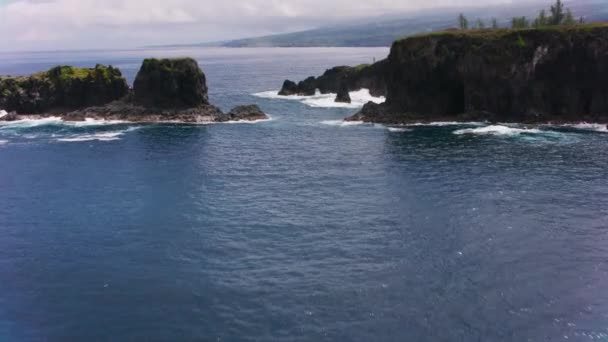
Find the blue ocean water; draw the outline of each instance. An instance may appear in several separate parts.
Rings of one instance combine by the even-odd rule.
[[[194,56],[207,73],[211,101],[225,110],[236,104],[257,103],[273,120],[251,124],[181,125],[142,125],[90,122],[70,125],[52,119],[0,125],[0,341],[563,341],[608,341],[608,134],[602,125],[532,127],[478,124],[387,127],[376,125],[344,125],[339,120],[357,110],[352,108],[327,108],[327,98],[275,99],[266,91],[278,89],[285,78],[300,79],[335,65],[364,63],[387,56],[388,49],[224,49],[158,50],[19,53],[0,53],[0,74],[27,74],[59,64],[90,66],[99,63],[118,65],[131,81],[143,57]]]

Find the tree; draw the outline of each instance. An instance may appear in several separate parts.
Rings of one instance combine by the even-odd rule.
[[[485,22],[481,19],[477,19],[476,26],[477,29],[485,29],[486,27],[486,26]]]
[[[534,21],[534,22],[533,26],[536,28],[547,26],[549,21],[549,18],[547,18],[546,12],[544,9],[540,11],[538,16]]]
[[[469,23],[467,18],[461,13],[458,18],[459,24],[460,29],[465,30],[467,30],[469,27]]]
[[[569,26],[576,25],[576,21],[574,18],[573,14],[570,9],[567,9],[565,17],[563,23],[563,25],[567,25]]]
[[[515,29],[525,29],[530,27],[528,19],[524,16],[520,17],[516,17],[512,18],[512,28]]]
[[[551,6],[550,10],[551,12],[551,16],[549,22],[550,25],[561,25],[565,19],[564,8],[563,2],[560,0],[556,0],[555,4]]]
[[[492,28],[494,29],[498,29],[499,27],[498,22],[496,18],[492,18]]]

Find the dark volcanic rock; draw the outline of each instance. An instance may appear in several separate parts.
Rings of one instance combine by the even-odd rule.
[[[339,90],[335,99],[335,102],[340,103],[351,103],[351,100],[349,92],[347,87],[345,86],[347,85],[343,85]]]
[[[184,59],[160,60],[151,59],[145,60],[137,76],[133,93],[129,92],[125,81],[120,75],[120,71],[111,67],[98,66],[94,69],[78,69],[70,67],[58,67],[47,72],[26,77],[10,78],[0,78],[0,108],[14,109],[19,108],[25,113],[39,115],[19,115],[15,113],[6,114],[0,117],[0,121],[6,121],[24,119],[33,119],[55,115],[67,121],[82,121],[87,118],[139,122],[163,122],[206,123],[244,120],[248,121],[266,119],[266,115],[255,105],[237,107],[225,115],[220,109],[208,103],[205,76],[194,60],[189,58]]]
[[[171,122],[194,123],[207,123],[220,121],[224,121],[225,114],[217,107],[210,105],[201,105],[197,107],[187,108],[153,108],[140,105],[129,101],[122,100],[113,102],[103,106],[96,107],[92,107],[68,113],[62,116],[64,120],[73,121],[82,121],[88,118],[110,120],[118,120],[136,122]]]
[[[71,110],[100,105],[122,98],[128,93],[128,86],[126,81],[119,70],[110,66],[98,65],[94,68],[77,68],[69,66],[60,66],[29,76],[20,76],[16,77],[0,76],[0,107],[8,111],[15,111],[19,114],[34,114],[55,112]]]
[[[285,96],[293,95],[297,95],[299,91],[298,86],[295,82],[289,80],[285,80],[283,85],[278,95]]]
[[[356,91],[365,88],[370,90],[371,95],[376,96],[385,96],[387,91],[385,82],[387,61],[383,60],[372,65],[360,65],[355,67],[343,66],[339,66],[326,70],[324,74],[318,77],[310,77],[296,84],[291,81],[286,81],[278,95],[314,95],[317,89],[323,94],[334,93],[338,93],[344,85],[350,91]]]
[[[394,43],[387,64],[386,78],[388,91],[386,103],[379,112],[365,108],[354,117],[367,121],[392,122],[450,120],[479,120],[513,122],[547,122],[608,121],[608,54],[608,25],[584,25],[536,30],[499,30],[447,32],[408,38]]]
[[[241,106],[234,107],[227,115],[228,121],[241,121],[239,120],[247,121],[251,121],[268,119],[267,115],[256,105],[245,105]]]
[[[205,76],[195,60],[190,58],[183,58],[179,59],[145,59],[138,73],[134,82],[134,99],[135,103],[148,107],[161,108],[191,108],[209,104],[208,101],[208,92]]]

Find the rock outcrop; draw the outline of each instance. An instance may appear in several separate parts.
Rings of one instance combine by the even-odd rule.
[[[240,106],[225,114],[218,108],[209,103],[205,76],[195,60],[188,58],[179,59],[145,59],[138,73],[132,90],[128,89],[127,84],[117,68],[98,66],[93,69],[79,69],[71,67],[58,67],[46,72],[27,77],[9,78],[0,78],[0,107],[18,112],[0,116],[0,121],[17,120],[23,118],[33,118],[32,114],[36,114],[40,117],[55,115],[69,121],[81,121],[87,118],[141,122],[175,122],[194,123],[223,122],[235,120],[251,121],[268,118],[256,105]]]
[[[371,95],[376,96],[385,96],[387,91],[385,79],[386,79],[385,68],[387,64],[385,59],[372,65],[360,65],[355,67],[345,66],[339,66],[326,70],[322,76],[316,77],[312,76],[298,83],[288,80],[285,81],[278,95],[293,95],[310,96],[315,94],[316,90],[319,90],[321,94],[338,93],[344,85],[349,91],[356,91],[365,88],[370,90]]]
[[[182,58],[178,59],[145,59],[134,81],[134,99],[135,103],[148,107],[163,108],[190,108],[209,104],[208,99],[208,92],[205,76],[195,60],[190,58]]]
[[[0,76],[0,107],[10,112],[15,111],[20,114],[37,114],[57,112],[76,109],[91,106],[102,105],[121,98],[127,95],[129,88],[119,69],[110,66],[98,65],[94,68],[77,68],[69,66],[58,66],[47,71],[34,74],[30,76]]]
[[[335,99],[335,102],[340,103],[351,103],[351,100],[349,92],[347,87],[343,84],[339,89],[337,93],[337,95]]]
[[[455,120],[478,120],[533,123],[548,122],[608,121],[608,55],[608,26],[595,24],[578,26],[523,30],[488,30],[444,32],[412,37],[394,42],[386,66],[387,102],[381,106],[369,104],[349,120],[395,123],[418,121]]]

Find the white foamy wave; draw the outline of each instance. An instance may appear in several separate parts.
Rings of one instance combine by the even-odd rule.
[[[326,121],[321,121],[321,124],[332,126],[345,127],[356,126],[365,124],[365,122],[361,121],[354,121],[334,120],[324,120]]]
[[[0,110],[0,118],[6,115],[8,115],[8,112],[4,110]]]
[[[250,120],[234,120],[223,122],[218,122],[215,124],[253,124],[267,122],[275,120],[271,117],[271,116],[267,114],[268,119]]]
[[[608,133],[608,127],[606,124],[588,123],[581,123],[577,124],[568,124],[563,126],[568,127],[569,127],[582,130],[586,130],[605,133]]]
[[[6,140],[0,140],[0,145],[4,145],[8,143],[10,141]]]
[[[316,94],[312,96],[291,95],[287,96],[278,95],[278,91],[269,91],[253,94],[254,96],[271,99],[278,99],[298,101],[311,107],[316,108],[359,108],[371,101],[371,102],[380,103],[385,102],[385,97],[375,97],[371,95],[368,89],[361,89],[361,90],[350,92],[351,103],[340,103],[334,102],[337,94],[333,93],[326,94],[322,94],[317,90]]]
[[[122,135],[128,132],[133,131],[138,129],[138,127],[132,127],[121,131],[103,132],[87,134],[73,135],[68,136],[56,139],[57,141],[64,142],[74,142],[97,141],[113,141],[120,140]]]
[[[387,127],[388,131],[394,133],[410,132],[411,130],[411,129],[396,127]]]
[[[112,120],[102,120],[87,118],[83,121],[65,121],[58,117],[48,117],[42,118],[32,119],[28,118],[20,120],[5,122],[0,122],[0,129],[5,128],[26,128],[42,126],[49,125],[62,125],[76,127],[103,126],[106,125],[110,125],[123,124],[127,123],[126,121]]]
[[[47,117],[49,118],[33,119],[25,119],[13,121],[5,122],[0,122],[0,129],[11,128],[27,128],[48,125],[55,125],[60,124],[63,122],[61,118],[57,117]]]
[[[63,124],[71,126],[79,127],[98,126],[111,125],[124,124],[128,123],[127,121],[115,120],[94,119],[92,118],[85,118],[85,120],[83,121],[62,121]]]
[[[460,126],[464,125],[473,126],[481,126],[485,124],[481,122],[462,122],[450,121],[446,121],[444,122],[435,122],[421,123],[417,123],[407,124],[407,126],[437,126],[441,127],[446,126]]]
[[[452,132],[457,135],[473,134],[480,135],[501,135],[508,136],[524,134],[533,134],[542,133],[542,131],[537,129],[517,128],[510,127],[499,125],[493,125],[489,126],[475,128],[463,129]]]

